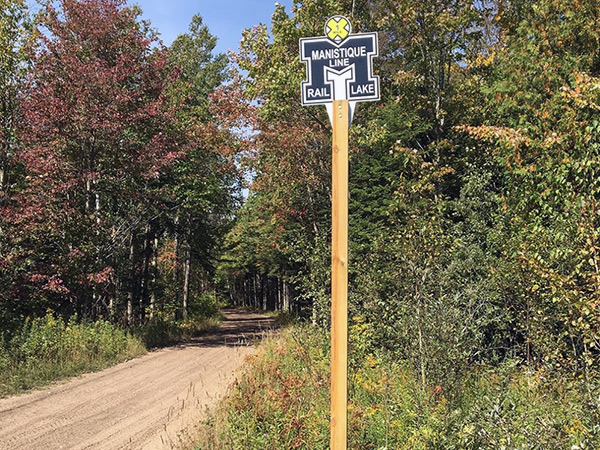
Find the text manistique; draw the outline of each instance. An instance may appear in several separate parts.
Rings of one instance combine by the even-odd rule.
[[[367,49],[364,45],[360,47],[337,48],[329,49],[313,50],[311,54],[311,58],[313,61],[317,60],[330,59],[335,59],[352,58],[363,57],[367,56]]]

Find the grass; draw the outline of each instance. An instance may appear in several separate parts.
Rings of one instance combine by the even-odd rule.
[[[195,318],[180,322],[174,322],[171,320],[160,318],[154,319],[144,325],[134,329],[133,334],[148,348],[157,348],[188,340],[205,332],[218,328],[223,318],[219,312],[214,315],[209,317]]]
[[[19,393],[30,389],[42,387],[57,379],[78,375],[82,373],[99,370],[146,353],[146,348],[140,339],[129,334],[106,321],[99,321],[91,323],[78,323],[75,318],[68,322],[55,318],[51,313],[44,318],[27,321],[10,342],[0,342],[0,397]]]
[[[577,380],[554,379],[542,371],[526,372],[519,365],[509,363],[494,369],[473,368],[470,374],[449,392],[439,386],[422,387],[412,370],[385,354],[353,354],[349,378],[349,414],[348,448],[358,450],[424,450],[429,449],[454,450],[572,449],[600,449],[600,416],[597,403],[599,391],[593,395],[581,388]],[[218,449],[261,450],[299,449],[316,450],[329,448],[329,337],[316,328],[295,326],[266,341],[248,364],[229,394],[202,426],[196,450]]]
[[[0,339],[0,398],[19,393],[32,389],[44,387],[57,380],[103,369],[142,355],[150,349],[184,341],[219,326],[221,318],[218,314],[211,317],[175,323],[162,319],[157,319],[135,329],[130,333],[106,321],[79,322],[75,316],[68,322],[56,318],[49,312],[44,318],[28,320],[9,342]]]

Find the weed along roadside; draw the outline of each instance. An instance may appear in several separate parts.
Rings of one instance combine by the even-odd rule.
[[[100,370],[146,353],[147,349],[142,340],[116,327],[108,322],[78,323],[76,316],[66,322],[49,313],[44,318],[28,321],[11,340],[2,342],[0,346],[0,398],[36,388],[42,388],[57,380],[89,372]]]
[[[191,320],[177,324],[166,321],[156,320],[129,332],[119,328],[106,321],[81,322],[74,316],[67,322],[49,313],[42,319],[36,319],[26,322],[18,334],[14,335],[10,341],[2,341],[0,347],[0,398],[37,388],[42,388],[58,380],[100,370],[140,356],[153,349],[186,341],[203,333],[218,328],[222,316],[218,315],[200,320]]]
[[[580,442],[593,442],[589,434],[598,428],[596,417],[580,414],[586,404],[586,394],[576,385],[559,388],[540,373],[531,374],[515,365],[474,368],[449,391],[438,385],[423,390],[418,370],[408,365],[389,352],[369,350],[369,326],[359,319],[350,324],[348,427],[348,448],[357,450],[370,449],[418,450],[433,449],[496,450],[502,448],[568,449]],[[200,450],[217,449],[245,450],[280,449],[329,450],[330,384],[330,337],[317,327],[295,325],[266,340],[248,361],[226,396],[199,427],[195,445],[187,448]],[[534,436],[539,447],[528,447]]]

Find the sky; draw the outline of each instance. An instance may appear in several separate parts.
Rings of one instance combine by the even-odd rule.
[[[187,32],[192,18],[196,14],[200,14],[212,34],[218,37],[215,53],[225,53],[229,50],[238,50],[242,30],[262,23],[270,26],[272,15],[275,9],[276,0],[128,0],[129,4],[138,4],[143,11],[142,18],[149,20],[154,28],[158,30],[165,45],[169,46],[179,34]],[[294,0],[278,0],[284,6],[289,14]],[[34,12],[39,10],[39,6],[35,0],[26,0]]]
[[[261,23],[269,25],[275,8],[275,0],[130,0],[130,3],[137,3],[143,11],[142,17],[151,21],[153,27],[158,30],[165,45],[169,45],[179,34],[187,31],[191,20],[194,14],[200,14],[212,34],[218,37],[218,42],[215,51],[219,53],[238,49],[242,30]],[[285,5],[287,13],[291,12],[292,0],[279,0],[279,4]]]

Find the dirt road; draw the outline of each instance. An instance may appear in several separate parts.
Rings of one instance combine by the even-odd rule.
[[[253,353],[252,343],[273,326],[272,321],[263,316],[243,312],[225,311],[226,319],[219,329],[187,343],[159,350],[101,372],[86,375],[46,390],[0,400],[0,450],[68,450],[167,449],[176,448],[198,422],[207,407],[213,404],[226,390],[246,355]]]

